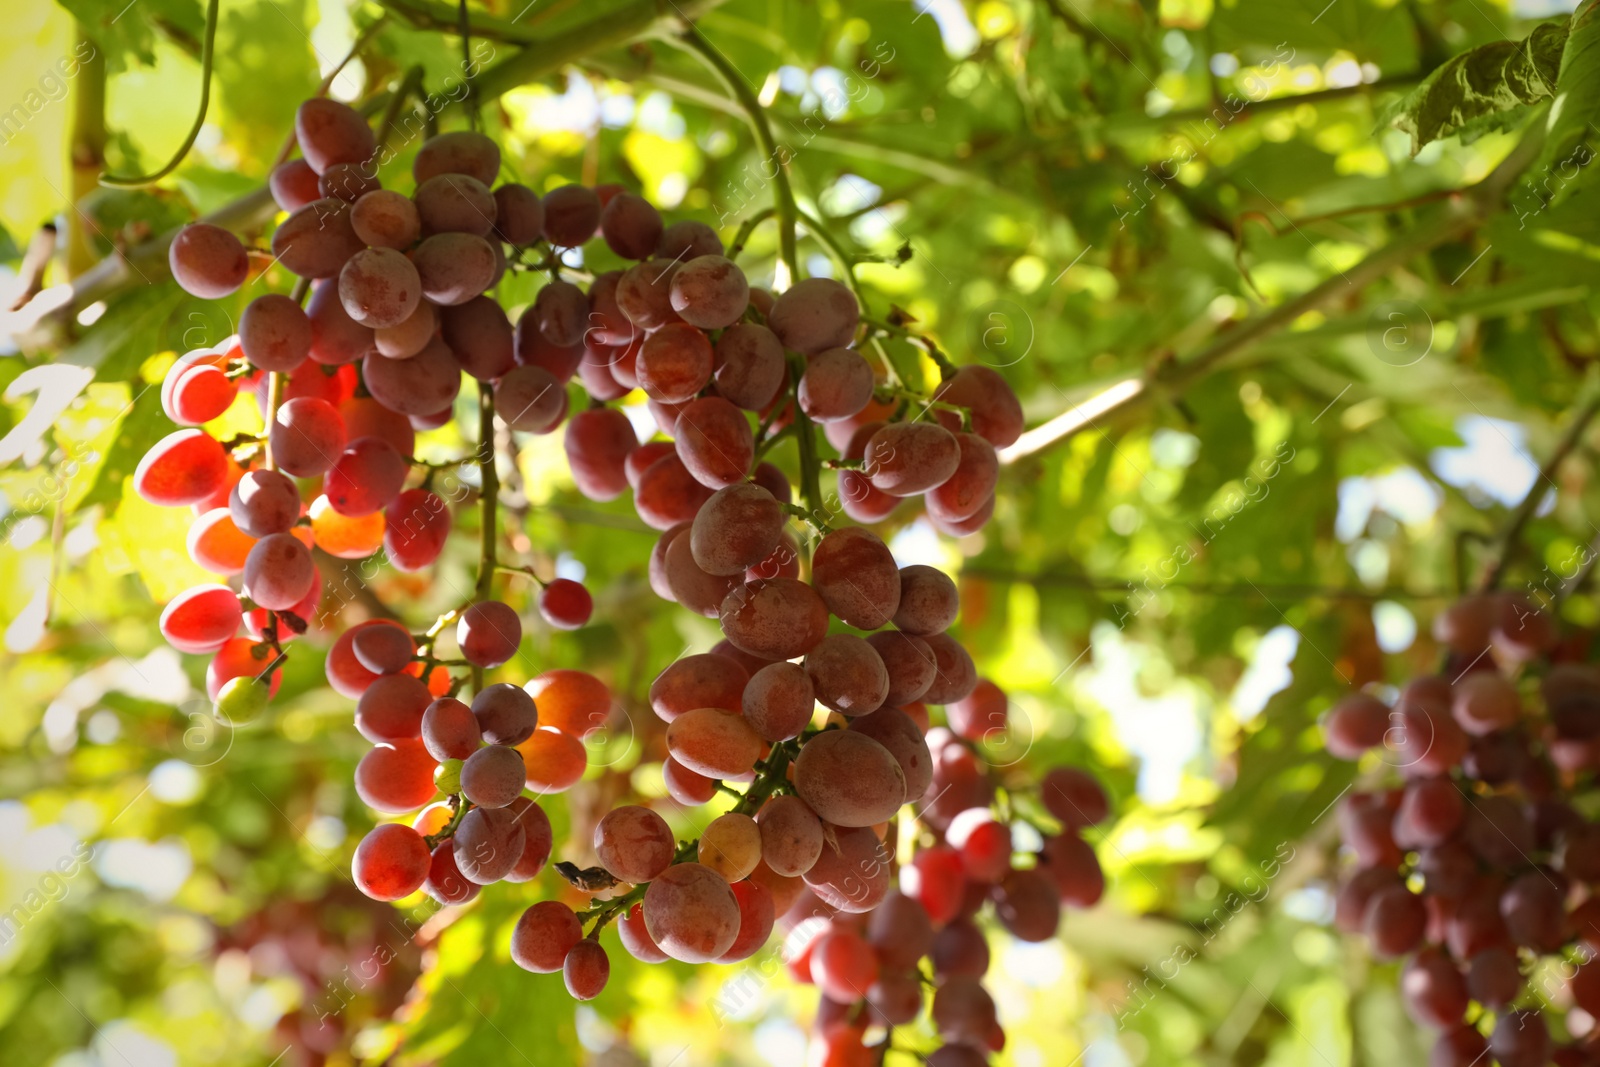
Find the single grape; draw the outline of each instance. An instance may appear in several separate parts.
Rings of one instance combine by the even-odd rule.
[[[741,708],[747,721],[764,740],[776,742],[799,736],[812,719],[815,707],[815,695],[811,677],[802,666],[788,662],[778,662],[760,668],[750,679],[741,697]]]
[[[527,785],[537,794],[559,793],[569,789],[581,779],[587,765],[587,754],[582,743],[575,737],[553,727],[541,726],[517,749],[523,753],[527,771]]]
[[[430,490],[415,488],[400,492],[384,512],[383,548],[389,562],[398,570],[409,572],[419,571],[431,564],[438,558],[448,537],[452,524],[451,512],[445,501]]]
[[[641,260],[648,258],[656,249],[662,239],[663,223],[658,210],[643,198],[632,193],[622,192],[612,197],[605,205],[599,216],[599,229],[607,244],[616,254],[626,259]]]
[[[410,674],[382,674],[370,684],[358,699],[355,714],[355,725],[364,738],[375,743],[420,738],[423,716],[434,698],[426,685]],[[395,629],[380,627],[363,631],[358,637],[364,638],[397,636],[409,643],[409,636]]]
[[[895,631],[883,631],[868,636],[867,641],[879,655],[889,676],[889,689],[884,703],[892,707],[901,707],[920,699],[932,684],[935,674],[935,663],[932,651],[922,639]]]
[[[848,634],[835,634],[826,637],[806,655],[804,663],[818,701],[830,709],[848,716],[864,715],[881,707],[889,686],[887,671],[875,650],[864,639]]]
[[[851,626],[865,630],[877,630],[895,617],[900,605],[902,577],[890,551],[877,535],[859,527],[847,527],[827,533],[817,545],[812,564],[812,585],[832,613]]]
[[[786,876],[804,875],[819,858],[824,842],[824,829],[821,821],[804,800],[792,795],[781,795],[768,800],[755,817],[759,838],[760,859],[775,873]]]
[[[613,704],[610,692],[604,683],[592,675],[582,671],[570,669],[554,669],[543,672],[524,687],[535,700],[541,725],[555,728],[575,738],[584,738],[602,728],[611,716]]]
[[[1074,833],[1069,832],[1047,839],[1040,854],[1038,869],[1052,880],[1063,903],[1074,907],[1089,908],[1097,904],[1103,895],[1105,886],[1104,874],[1093,848]]]
[[[722,779],[740,776],[752,770],[761,753],[762,741],[741,715],[718,708],[698,708],[677,717],[667,726],[666,742],[669,753],[687,768],[708,777]]]
[[[671,829],[661,816],[647,807],[636,805],[625,805],[608,811],[595,826],[592,844],[600,864],[621,881],[640,884],[652,881],[663,873],[672,863],[676,847]]]
[[[593,611],[593,599],[589,592],[581,583],[565,578],[555,578],[542,588],[538,598],[539,613],[549,625],[561,630],[576,630],[586,625]]]
[[[289,533],[275,533],[260,539],[248,554],[243,573],[244,593],[259,606],[271,610],[289,610],[302,600],[312,588],[316,578],[313,560],[305,544]]]
[[[269,189],[280,210],[291,213],[320,198],[318,173],[303,159],[292,159],[278,165],[269,174]]]
[[[720,620],[727,639],[742,651],[770,660],[787,659],[805,655],[819,644],[827,634],[828,612],[825,604],[811,587],[795,579],[775,578],[749,582],[730,593],[720,609]]]
[[[508,661],[514,656],[521,641],[521,622],[516,612],[503,602],[490,600],[474,603],[463,611],[457,626],[457,640],[463,657],[476,666],[486,668],[496,667]]]
[[[1481,736],[1505,729],[1515,724],[1522,714],[1521,702],[1515,687],[1509,680],[1496,672],[1487,670],[1473,672],[1458,680],[1453,687],[1452,714],[1462,729],[1475,736]]]
[[[475,234],[456,232],[445,232],[426,237],[411,254],[421,285],[422,295],[435,304],[448,306],[466,303],[492,286],[501,268],[497,251],[484,238]]]
[[[326,366],[342,365],[361,358],[375,346],[375,331],[351,317],[340,296],[337,281],[320,282],[313,290],[306,311],[311,330],[310,362]],[[303,364],[301,371],[315,370]]]
[[[740,911],[737,899],[726,881],[719,875],[699,863],[681,863],[672,866],[651,882],[643,898],[643,916],[647,930],[660,949],[672,958],[689,963],[709,962],[726,953],[737,938],[740,922]]]
[[[437,763],[427,752],[420,741],[400,739],[375,745],[358,763],[354,777],[355,789],[362,802],[381,812],[396,814],[413,811],[427,803],[436,793],[432,778]]]
[[[819,860],[802,876],[806,883],[822,902],[841,911],[856,914],[870,911],[881,903],[889,889],[890,856],[885,846],[870,828],[836,828],[832,841],[826,842]]]
[[[389,409],[415,417],[442,415],[446,417],[461,387],[461,368],[444,342],[435,336],[418,354],[406,359],[391,359],[372,352],[362,360],[362,378],[372,396]]]
[[[258,684],[254,678],[236,677],[222,684],[214,701],[213,712],[216,718],[225,725],[235,728],[245,726],[254,721],[264,712],[270,697],[269,685]],[[273,681],[278,680],[275,673]]]
[[[943,484],[955,473],[960,461],[960,449],[955,436],[937,424],[925,422],[890,423],[879,430],[868,441],[862,461],[862,469],[874,487],[891,496],[900,497],[915,495]]]
[[[538,194],[527,186],[515,183],[505,183],[494,189],[493,196],[496,208],[495,229],[502,241],[515,246],[523,246],[534,243],[542,236],[544,216],[542,202]]]
[[[454,854],[458,867],[467,879],[479,885],[488,885],[503,878],[514,870],[522,856],[526,841],[524,824],[511,807],[488,808],[478,807],[468,811],[457,828],[454,838]]]
[[[163,411],[176,423],[183,425],[198,425],[219,417],[230,408],[238,393],[237,386],[221,369],[208,364],[189,365],[175,364],[169,375],[174,379],[170,389],[162,388]]]
[[[737,322],[723,330],[714,347],[714,379],[719,395],[744,410],[760,411],[773,401],[783,383],[786,370],[782,345],[768,327],[750,323]]]
[[[443,309],[439,316],[442,338],[464,371],[479,381],[491,381],[502,378],[515,367],[513,327],[498,302],[487,296],[478,296],[464,303]]]
[[[256,298],[247,305],[240,319],[239,328],[240,344],[251,363],[260,369],[273,372],[290,372],[297,368],[309,354],[312,338],[312,328],[306,313],[296,301],[283,294],[269,293]]]
[[[661,326],[647,337],[639,351],[637,365],[639,385],[651,399],[671,403],[680,403],[690,400],[709,383],[712,374],[714,353],[710,342],[702,331],[686,323],[672,323]]]
[[[905,776],[893,754],[875,739],[850,731],[831,731],[815,736],[802,747],[795,763],[794,781],[796,792],[822,819],[837,826],[864,827],[889,820],[907,799]]]
[[[684,262],[671,280],[669,290],[672,307],[685,322],[703,329],[722,329],[733,325],[741,318],[748,304],[749,287],[744,274],[736,264],[720,255],[706,255]]]
[[[424,712],[420,724],[421,739],[430,755],[437,760],[452,759],[465,760],[478,750],[483,738],[477,720],[468,705],[452,697],[443,697],[431,702]]]
[[[497,683],[488,686],[477,694],[472,703],[471,710],[478,723],[483,740],[490,745],[517,745],[528,739],[539,724],[539,715],[533,697],[520,687],[509,683]]]
[[[635,508],[643,520],[655,529],[665,530],[680,523],[690,522],[714,491],[693,477],[675,452],[657,460],[640,475],[634,498]]]
[[[429,872],[431,857],[423,836],[404,824],[389,823],[379,825],[365,835],[357,847],[352,859],[352,876],[358,888],[372,899],[389,901],[401,899],[421,888]]]
[[[1006,870],[994,891],[996,917],[1012,935],[1025,942],[1043,942],[1055,936],[1060,923],[1060,904],[1056,890],[1050,880],[1036,869]]]
[[[298,489],[293,480],[279,472],[265,469],[246,472],[234,486],[230,496],[230,513],[237,528],[249,536],[259,539],[270,535],[289,531],[300,516],[301,502]]]
[[[637,433],[626,416],[613,408],[597,408],[576,413],[568,423],[563,442],[569,466],[578,489],[589,499],[612,500],[628,488],[625,465],[628,456],[638,445]]]
[[[999,461],[994,446],[975,433],[956,432],[960,458],[955,471],[946,482],[927,491],[925,503],[931,514],[948,523],[960,523],[974,518],[988,505],[991,509],[999,474]]]
[[[486,185],[471,176],[451,173],[437,175],[418,185],[412,197],[424,232],[429,235],[447,232],[458,232],[486,236],[493,231],[498,210],[495,198]]]
[[[810,357],[799,383],[798,398],[802,410],[815,421],[825,423],[849,419],[863,410],[871,400],[875,383],[871,367],[860,353],[852,348],[827,348]]]
[[[200,503],[217,492],[223,485],[228,473],[228,460],[219,442],[200,429],[192,428],[177,431],[164,437],[147,451],[138,464],[133,475],[134,489],[145,502],[161,506],[174,507]]]
[[[180,230],[169,247],[169,266],[174,278],[186,292],[203,299],[220,299],[234,293],[244,284],[249,272],[248,254],[239,239],[229,231],[208,223],[192,223]]]
[[[689,769],[668,755],[662,762],[662,774],[667,793],[681,804],[692,806],[707,804],[716,793],[716,781]]]
[[[670,722],[685,712],[701,707],[720,708],[730,711],[739,711],[749,676],[740,665],[720,656],[698,654],[683,657],[668,665],[651,684],[649,698],[653,711],[665,722]]]
[[[526,780],[526,773],[522,757],[515,749],[492,744],[479,749],[466,759],[461,767],[460,778],[460,790],[468,800],[482,808],[504,808],[520,795]]]
[[[576,915],[570,907],[558,901],[541,901],[528,908],[519,918],[513,931],[511,942],[511,957],[518,966],[535,973],[552,973],[561,970],[566,956],[582,938],[582,927]]]
[[[1426,920],[1426,914],[1422,900],[1403,886],[1390,885],[1375,892],[1367,906],[1365,921],[1365,930],[1371,942],[1374,953],[1383,959],[1394,959],[1413,951],[1422,941]]]
[[[927,634],[923,639],[933,653],[935,664],[935,680],[922,698],[928,703],[949,705],[961,700],[973,692],[977,684],[976,670],[970,655],[962,646],[947,634]]]
[[[341,515],[356,517],[374,513],[386,507],[400,493],[409,470],[407,463],[387,442],[377,438],[368,437],[355,440],[347,444],[325,476],[324,491],[333,509]]]
[[[365,192],[353,202],[350,215],[351,226],[358,238],[371,247],[404,251],[413,246],[420,238],[422,225],[416,204],[409,197],[394,191],[377,189]]]
[[[549,859],[553,845],[553,830],[548,817],[540,806],[525,796],[518,796],[508,808],[524,832],[524,847],[521,855],[511,871],[506,874],[503,880],[515,883],[524,883],[536,877]]]
[[[745,414],[723,398],[708,396],[689,401],[676,416],[673,433],[676,438],[676,449],[686,468],[697,480],[713,489],[720,489],[743,483],[754,461],[755,441]]]
[[[755,820],[741,813],[729,812],[714,819],[702,832],[698,847],[697,861],[721,875],[731,883],[736,883],[748,876],[763,857],[763,838]]]
[[[617,284],[615,295],[617,306],[632,324],[642,331],[653,331],[669,324],[681,324],[682,320],[672,306],[670,292],[672,279],[679,268],[679,263],[667,259],[655,258],[637,264],[625,271]]]
[[[860,310],[854,294],[844,285],[831,279],[811,278],[799,282],[775,299],[766,322],[786,348],[808,355],[828,349],[850,345],[859,322]]]
[[[492,185],[499,171],[501,158],[499,146],[489,137],[475,131],[453,131],[434,135],[424,142],[413,161],[412,170],[414,180],[420,185],[441,174],[462,174],[473,178],[485,185]]]
[[[602,992],[609,979],[610,971],[609,959],[602,945],[597,941],[584,939],[578,942],[568,953],[563,964],[564,983],[569,995],[580,1001],[592,1000]]]
[[[543,197],[543,234],[552,245],[563,247],[577,247],[583,245],[595,235],[602,217],[602,205],[594,190],[582,185],[571,184],[552,190]]]
[[[933,759],[923,731],[904,710],[894,707],[883,707],[874,712],[852,719],[848,727],[850,731],[872,738],[888,750],[898,763],[905,778],[907,800],[913,800],[925,794],[932,779],[933,771]]]
[[[364,117],[348,105],[323,97],[314,97],[304,101],[297,110],[295,120],[296,140],[307,163],[320,175],[336,164],[366,162],[372,158],[376,150],[376,140]]]
[[[366,247],[351,225],[351,204],[336,198],[321,198],[295,211],[274,231],[271,244],[273,255],[284,268],[303,278],[334,278],[347,261]]]
[[[900,600],[891,620],[898,629],[909,634],[924,637],[942,632],[954,622],[959,610],[959,597],[954,583],[947,575],[935,568],[920,564],[901,568]]]
[[[932,399],[938,402],[968,409],[973,432],[996,448],[1004,448],[1014,443],[1024,428],[1024,415],[1015,393],[999,372],[988,366],[970,365],[960,368],[936,389]],[[960,417],[949,410],[935,409],[939,422],[954,434],[960,427]]]

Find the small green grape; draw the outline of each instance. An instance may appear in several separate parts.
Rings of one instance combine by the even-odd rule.
[[[269,686],[257,683],[252,677],[240,676],[231,679],[222,686],[214,703],[214,716],[223,724],[233,727],[240,727],[255,721],[266,708],[269,698]]]
[[[440,792],[448,795],[459,793],[461,788],[461,772],[464,761],[457,759],[446,759],[439,764],[434,773],[434,783]]]

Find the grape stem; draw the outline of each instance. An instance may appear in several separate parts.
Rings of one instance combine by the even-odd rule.
[[[186,157],[195,142],[202,127],[208,110],[211,78],[214,56],[214,42],[218,22],[219,0],[208,0],[201,54],[201,96],[197,115],[188,134],[172,158],[160,169],[148,175],[136,176],[117,176],[102,171],[99,180],[103,186],[131,188],[152,184],[174,171]]]
[[[766,207],[753,214],[742,223],[727,251],[726,256],[730,260],[735,259],[739,256],[757,228],[761,223],[774,216],[776,212],[776,207]]]
[[[819,517],[820,513],[794,504],[780,501],[780,506],[784,512],[804,522],[819,534],[824,535],[832,532],[832,528]]]
[[[679,42],[700,57],[725,84],[745,112],[761,150],[773,166],[774,209],[779,225],[779,256],[792,282],[798,279],[796,223],[798,213],[787,171],[787,151],[781,152],[773,136],[765,109],[736,67],[687,20]],[[796,400],[794,414],[795,431],[799,445],[802,474],[802,494],[811,513],[823,514],[814,428]],[[797,391],[799,378],[804,369],[803,356],[792,371],[793,386]],[[759,223],[762,217],[759,213],[752,223]]]
[[[479,442],[477,459],[480,471],[481,544],[477,578],[473,599],[480,602],[489,599],[496,569],[496,526],[498,506],[498,481],[494,443],[494,411],[492,387],[487,383],[482,381],[479,385]],[[472,673],[473,692],[481,691],[483,684],[483,670],[474,666]]]
[[[678,40],[697,55],[724,83],[745,112],[761,150],[770,162],[774,171],[775,211],[779,222],[780,258],[788,268],[791,280],[798,278],[795,226],[797,210],[786,167],[787,151],[781,153],[772,133],[765,110],[748,83],[727,57],[701,34],[692,22],[685,21],[683,33]]]
[[[423,68],[418,64],[408,68],[387,104],[379,125],[376,142],[380,151],[386,147],[402,109],[413,94],[421,87],[424,74]]]
[[[889,321],[880,320],[863,317],[862,322],[871,327],[886,334],[900,337],[923,348],[939,369],[943,378],[948,378],[956,372],[957,368],[930,337],[910,331],[904,324],[893,321],[893,315]]]
[[[521,575],[530,578],[542,588],[548,586],[547,582],[539,577],[530,566],[519,566],[497,562],[494,565],[494,569],[501,572]]]
[[[1584,432],[1600,409],[1600,388],[1592,377],[1585,390],[1589,395],[1588,400],[1574,416],[1567,429],[1539,471],[1531,487],[1516,509],[1510,524],[1501,538],[1499,551],[1484,579],[1480,591],[1489,592],[1497,588],[1521,547],[1521,536],[1541,502],[1555,484],[1554,477],[1559,467],[1581,441]]]
[[[435,834],[425,836],[424,840],[430,851],[443,841],[452,838],[467,812],[472,809],[473,805],[458,795],[450,795],[449,802],[454,809],[451,820]]]

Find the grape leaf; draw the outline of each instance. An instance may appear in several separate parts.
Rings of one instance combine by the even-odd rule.
[[[1496,130],[1508,129],[1521,120],[1528,106],[1554,95],[1569,30],[1566,20],[1554,20],[1539,25],[1522,42],[1496,41],[1457,55],[1438,68],[1400,102],[1393,124],[1412,135],[1412,154],[1434,140],[1457,134],[1465,144]]]

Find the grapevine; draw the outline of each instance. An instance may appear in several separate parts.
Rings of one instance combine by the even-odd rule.
[[[379,180],[379,140],[360,111],[318,96],[295,113],[297,156],[279,164],[269,182],[284,217],[270,239],[276,266],[301,280],[250,300],[235,338],[179,357],[162,385],[163,410],[180,426],[143,457],[133,485],[150,503],[194,509],[189,554],[220,580],[179,594],[162,612],[161,632],[179,651],[212,655],[207,681],[219,720],[239,727],[259,720],[301,635],[334,628],[324,670],[371,747],[354,771],[355,793],[385,820],[364,836],[351,859],[355,885],[379,902],[425,894],[442,905],[466,906],[493,883],[530,883],[549,865],[591,901],[532,900],[514,929],[510,959],[529,972],[561,972],[573,998],[593,999],[609,980],[607,929],[640,961],[732,962],[753,957],[780,927],[789,972],[820,989],[818,1062],[874,1062],[929,1001],[935,1067],[982,1063],[1005,1043],[996,1006],[981,983],[990,955],[977,918],[986,907],[1017,938],[1039,942],[1056,934],[1062,906],[1092,907],[1105,884],[1085,831],[1108,817],[1108,797],[1088,771],[1058,766],[1035,783],[984,758],[1008,728],[1008,699],[951,633],[962,613],[957,583],[933,566],[901,564],[870,526],[914,498],[936,529],[955,537],[980,531],[996,507],[1000,449],[1018,440],[1024,415],[1004,376],[982,365],[959,366],[901,321],[866,318],[856,289],[828,277],[796,277],[794,198],[779,167],[773,211],[788,287],[754,288],[713,227],[688,218],[668,223],[648,200],[617,186],[496,184],[507,166],[496,143],[475,128],[435,134],[415,152],[408,195]],[[556,842],[545,807],[585,776],[588,740],[615,714],[607,687],[585,671],[547,670],[523,687],[491,678],[524,652],[523,616],[499,590],[533,582],[537,611],[553,628],[582,628],[595,608],[588,588],[513,560],[500,514],[504,440],[560,432],[575,485],[597,502],[631,494],[638,517],[660,533],[647,563],[654,592],[721,627],[719,644],[664,665],[650,689],[650,706],[665,725],[665,802],[622,803],[601,816],[589,841]],[[466,511],[476,510],[480,557],[469,597],[415,630],[400,606],[338,630],[340,606],[326,610],[317,553],[428,572]],[[176,235],[169,266],[184,290],[209,299],[236,293],[253,274],[246,246],[226,228],[195,222]],[[940,377],[924,392],[895,376],[874,340],[891,334],[917,338]],[[258,436],[219,442],[201,426],[252,394],[265,426]],[[515,324],[494,296],[508,270],[549,276]],[[754,96],[691,28],[684,39],[746,103],[762,144],[772,143]],[[448,462],[418,460],[418,437],[452,422],[473,453]],[[704,807],[722,794],[734,800],[695,837],[680,839],[663,814]],[[662,437],[643,441],[617,402],[641,390]],[[792,438],[801,493],[771,458]],[[435,481],[444,472],[471,487],[448,501]],[[550,862],[556,851],[595,863]]]

